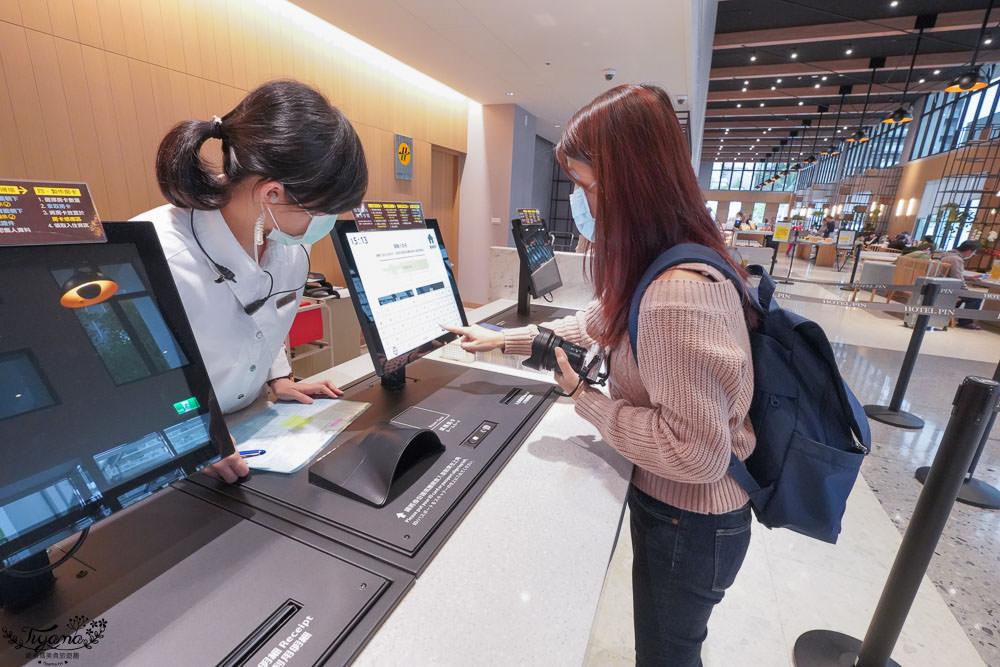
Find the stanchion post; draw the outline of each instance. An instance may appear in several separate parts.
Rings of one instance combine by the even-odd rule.
[[[853,284],[855,281],[856,274],[860,258],[860,254],[862,249],[862,244],[858,243],[855,247],[854,258],[854,262],[850,279],[849,283]]]
[[[808,631],[798,638],[794,650],[794,659],[797,667],[833,667],[847,665],[862,667],[884,667],[897,664],[890,657],[943,530],[989,417],[996,412],[1000,398],[1000,383],[980,377],[967,377],[956,393],[950,418],[926,483],[920,495],[863,642],[844,634],[825,630]]]
[[[909,429],[921,429],[925,423],[917,416],[900,409],[929,320],[929,315],[919,314],[916,319],[911,336],[889,406],[869,405],[864,406],[865,412],[871,419],[894,426]],[[921,305],[926,306],[934,305],[940,286],[928,280],[921,289],[922,298]]]
[[[957,501],[977,507],[987,509],[1000,509],[1000,490],[974,476],[979,461],[989,439],[998,414],[994,412],[988,419],[984,431],[969,467],[967,475],[958,494]],[[915,473],[915,479],[925,484],[931,467],[924,466],[917,469]],[[995,382],[1000,383],[1000,364],[999,362],[992,378]]]
[[[926,570],[933,556],[935,548],[949,516],[989,417],[997,411],[1000,386],[997,382],[981,377],[967,377],[957,391],[950,420],[935,457],[926,483],[919,497],[859,654],[858,667],[882,667],[887,663]]]

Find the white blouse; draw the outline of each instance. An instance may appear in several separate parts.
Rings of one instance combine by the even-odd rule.
[[[309,267],[308,256],[303,246],[287,246],[275,243],[267,244],[259,266],[247,253],[230,231],[220,211],[193,211],[175,206],[166,204],[131,219],[153,222],[219,403],[225,414],[251,405],[269,379],[287,376],[290,372],[284,342],[296,313]],[[252,314],[246,314],[245,307],[270,293],[279,291]],[[213,262],[228,268],[234,275],[232,280],[222,279]]]

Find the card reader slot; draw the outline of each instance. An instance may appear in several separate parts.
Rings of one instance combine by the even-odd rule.
[[[503,404],[509,405],[516,397],[522,393],[522,390],[519,388],[513,388],[506,394],[501,398],[499,402]]]
[[[222,660],[215,667],[241,667],[246,664],[277,634],[279,630],[301,610],[303,605],[295,600],[289,599],[278,607],[275,611]]]

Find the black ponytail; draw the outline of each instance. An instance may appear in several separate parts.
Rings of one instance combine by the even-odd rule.
[[[156,164],[156,174],[160,189],[167,201],[179,207],[205,210],[221,208],[228,200],[226,185],[210,172],[210,167],[200,156],[200,148],[205,141],[217,134],[217,125],[212,121],[188,120],[180,123],[170,130],[161,142],[157,153]]]
[[[368,177],[366,161],[360,140],[350,122],[317,91],[297,81],[283,80],[265,83],[252,91],[230,112],[217,121],[186,121],[175,126],[161,142],[156,161],[157,178],[165,198],[176,206],[205,210],[220,208],[228,202],[230,188],[249,177],[259,177],[280,182],[296,201],[315,213],[340,213],[358,206],[367,188]],[[200,156],[199,150],[204,141],[213,137],[222,138],[223,179],[217,178]]]

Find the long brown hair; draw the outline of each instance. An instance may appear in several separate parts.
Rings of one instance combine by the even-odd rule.
[[[567,158],[587,163],[593,168],[597,186],[596,229],[588,269],[599,300],[607,328],[598,341],[603,345],[615,345],[627,330],[627,319],[631,298],[645,270],[659,255],[678,243],[698,243],[717,251],[745,280],[749,273],[729,256],[721,232],[709,215],[692,167],[686,141],[667,93],[657,86],[627,84],[606,91],[574,115],[555,149],[558,162],[568,174]],[[743,291],[744,313],[751,326],[756,319]]]

